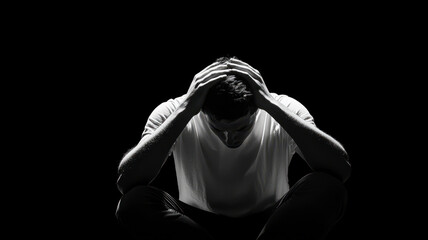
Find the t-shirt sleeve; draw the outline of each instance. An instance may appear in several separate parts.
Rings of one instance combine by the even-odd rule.
[[[285,95],[279,95],[278,98],[279,101],[283,104],[289,109],[301,118],[307,122],[312,124],[315,125],[314,119],[312,115],[311,115],[306,107],[301,103],[295,99],[287,96]]]
[[[301,103],[295,99],[287,96],[285,95],[278,95],[278,100],[294,113],[301,118],[307,122],[315,126],[316,126],[314,120],[313,116],[309,113],[308,109]],[[291,150],[297,152],[303,159],[304,157],[301,151],[298,146],[292,138],[287,134],[286,133],[288,140],[289,146]]]
[[[158,105],[151,113],[148,118],[143,131],[142,134],[142,139],[152,134],[158,127],[162,125],[169,116],[177,109],[180,104],[182,100],[182,97],[178,97],[180,98],[171,99]],[[171,154],[172,150],[172,147],[171,150],[169,154]]]
[[[142,138],[143,138],[153,133],[172,113],[174,111],[168,102],[163,102],[155,108],[149,116],[145,126],[142,134]]]

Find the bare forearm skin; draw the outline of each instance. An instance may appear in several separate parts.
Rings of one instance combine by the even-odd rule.
[[[319,171],[328,173],[337,177],[344,182],[349,178],[351,171],[351,167],[349,162],[347,153],[341,144],[332,137],[322,131],[313,125],[307,122],[292,112],[285,106],[276,100],[271,98],[264,108],[287,132],[294,140],[303,154],[305,159],[309,166],[314,171]]]
[[[118,188],[121,193],[124,193],[136,185],[140,184],[147,185],[154,179],[167,159],[169,151],[176,140],[184,128],[193,116],[194,114],[187,108],[186,101],[180,106],[166,119],[164,123],[155,130],[155,132],[148,136],[143,138],[138,144],[125,155],[121,161],[118,169],[119,177],[117,183]]]

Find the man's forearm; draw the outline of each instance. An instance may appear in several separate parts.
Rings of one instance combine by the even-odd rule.
[[[342,145],[332,137],[322,131],[313,125],[308,123],[288,109],[288,108],[276,100],[271,99],[265,110],[281,125],[294,140],[303,154],[306,161],[313,171],[322,171],[330,173],[338,177],[344,181],[349,177],[351,168],[348,160],[348,156]]]
[[[124,156],[119,165],[119,178],[117,183],[119,190],[123,193],[138,184],[147,184],[155,178],[165,161],[172,146],[186,125],[193,116],[193,114],[186,109],[186,105],[184,102],[180,107],[166,119],[164,123],[160,126],[150,135],[144,138],[132,149]]]

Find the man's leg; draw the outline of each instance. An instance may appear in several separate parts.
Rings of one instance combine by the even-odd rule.
[[[347,194],[344,184],[336,178],[324,173],[316,172],[307,175],[298,181],[282,199],[262,230],[259,236],[258,240],[277,239],[297,240],[300,239],[310,240],[319,239],[324,239],[328,233],[342,217],[346,206]]]
[[[154,187],[146,186],[137,186],[121,197],[116,211],[116,215],[120,224],[138,239],[197,239],[201,240],[208,239],[212,239],[204,229],[191,219],[184,215],[179,202],[167,193]]]

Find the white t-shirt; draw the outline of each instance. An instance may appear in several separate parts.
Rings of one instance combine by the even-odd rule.
[[[288,168],[293,155],[296,151],[297,145],[284,129],[264,110],[259,109],[256,114],[255,127],[239,148],[228,148],[214,133],[209,126],[205,115],[201,112],[192,118],[182,132],[171,149],[174,157],[180,201],[201,209],[219,214],[235,217],[242,216],[261,211],[274,204],[289,190],[288,177]],[[148,120],[143,133],[143,137],[154,131],[171,113],[175,111],[183,100],[184,95],[161,104],[153,111]],[[307,122],[314,124],[313,118],[305,107],[296,100],[285,95],[272,94],[275,98]]]

